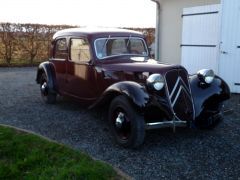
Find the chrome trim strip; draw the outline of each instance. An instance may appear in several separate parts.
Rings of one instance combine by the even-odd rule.
[[[181,81],[185,87],[187,89],[188,89],[187,85],[185,83],[179,75],[178,78],[171,93],[170,95],[170,99],[171,99],[180,81],[181,79]],[[186,91],[188,95],[190,94]],[[181,87],[182,87],[182,86],[181,85]]]
[[[183,91],[185,91],[189,98],[190,100],[191,98],[189,95],[189,94],[185,88],[184,89],[182,85],[179,89],[177,94],[172,104],[174,106],[179,96],[183,89]]]
[[[49,60],[54,61],[66,61],[66,59],[56,58],[52,58]]]
[[[145,129],[156,129],[160,128],[175,127],[186,127],[187,125],[187,121],[176,121],[172,120],[174,121],[164,121],[160,122],[148,123],[145,124]]]

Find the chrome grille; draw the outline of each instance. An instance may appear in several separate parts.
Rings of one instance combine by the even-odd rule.
[[[172,70],[167,72],[165,76],[165,78],[169,99],[170,105],[171,103],[172,110],[178,120],[185,121],[189,121],[193,120],[194,116],[194,110],[191,92],[188,79],[188,76],[187,72],[183,69],[175,69],[177,70]]]

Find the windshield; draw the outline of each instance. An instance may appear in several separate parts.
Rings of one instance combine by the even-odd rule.
[[[148,56],[148,53],[145,42],[142,38],[132,37],[109,37],[107,38],[102,38],[96,39],[94,43],[95,47],[96,54],[99,59],[103,59],[107,57],[117,56],[122,55],[141,56]]]

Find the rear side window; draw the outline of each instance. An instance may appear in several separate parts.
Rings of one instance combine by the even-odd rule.
[[[68,54],[67,53],[67,42],[65,38],[61,39],[58,39],[55,44],[55,49],[54,58],[59,59],[66,59]]]
[[[70,59],[74,62],[78,62],[76,63],[83,62],[89,61],[91,57],[90,53],[90,49],[88,41],[85,39],[78,38],[74,39],[74,38],[70,40],[70,45],[71,43],[70,50]]]

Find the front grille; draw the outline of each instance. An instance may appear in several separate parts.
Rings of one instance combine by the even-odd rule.
[[[171,103],[172,110],[178,120],[186,121],[190,121],[193,120],[194,116],[194,110],[191,92],[188,80],[188,76],[187,72],[183,69],[175,69],[177,70],[172,70],[167,72],[165,76],[165,77],[169,99],[170,105]]]

